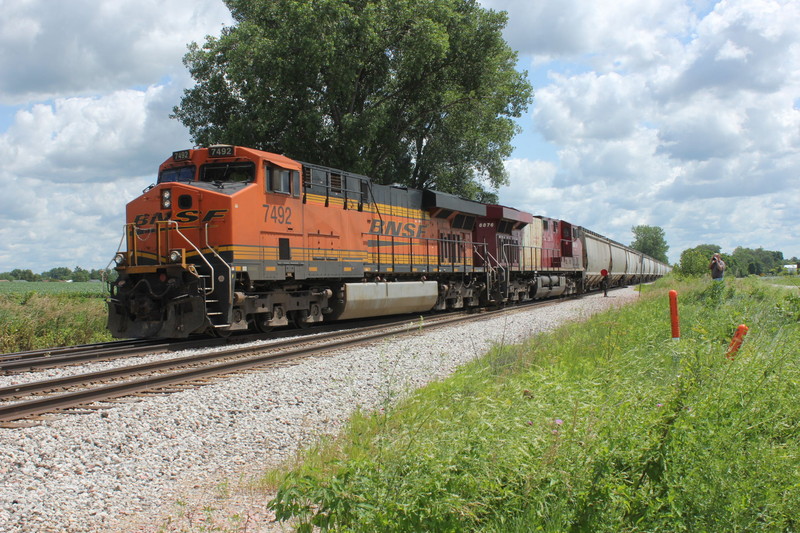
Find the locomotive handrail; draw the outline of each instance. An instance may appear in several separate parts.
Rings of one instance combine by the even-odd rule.
[[[378,271],[382,271],[384,267],[391,267],[394,272],[397,265],[395,246],[408,246],[409,268],[413,268],[414,246],[423,246],[425,259],[424,263],[429,272],[432,264],[428,246],[432,243],[448,243],[456,245],[460,251],[458,259],[444,258],[441,252],[441,247],[437,247],[436,267],[440,272],[443,265],[453,268],[457,266],[463,268],[463,272],[476,272],[476,266],[473,260],[471,263],[472,256],[466,252],[470,245],[486,247],[485,243],[477,243],[472,241],[421,237],[409,237],[362,232],[362,237],[367,236],[375,239],[376,243],[373,262],[377,265]],[[386,255],[390,257],[388,264],[384,264],[381,255],[382,242],[386,242],[391,248]],[[387,239],[382,241],[382,237]]]
[[[232,269],[229,263],[221,257],[216,250],[216,249],[211,246],[208,239],[208,231],[209,225],[208,221],[205,225],[204,230],[206,245],[206,247],[210,249],[214,255],[222,264],[226,266],[228,273],[229,286],[228,297],[228,304],[233,304],[233,293],[234,283]],[[212,267],[212,276],[215,274],[214,270]]]
[[[160,222],[166,225],[168,231],[170,225],[174,224],[176,233],[196,251],[199,257],[208,267],[210,271],[211,288],[205,288],[207,294],[214,291],[215,283],[215,272],[214,268],[201,251],[188,237],[181,232],[177,221],[171,220]],[[158,250],[159,252],[158,256],[160,264],[161,259],[160,250],[160,246]]]

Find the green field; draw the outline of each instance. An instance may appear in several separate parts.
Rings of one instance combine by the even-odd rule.
[[[113,340],[106,329],[106,303],[107,289],[105,283],[89,282],[70,283],[60,282],[0,282],[0,353],[5,353],[61,346],[93,343]]]
[[[445,381],[428,386],[386,413],[359,413],[340,438],[323,442],[307,452],[292,471],[270,472],[264,479],[264,488],[280,490],[270,505],[281,518],[295,520],[304,532],[315,526],[338,531],[633,532],[799,531],[800,527],[800,369],[800,297],[757,279],[683,282],[667,279],[647,288],[638,303],[532,339],[523,346],[501,346]],[[671,340],[667,291],[678,289],[682,339]],[[734,360],[725,357],[732,334],[742,322],[751,329]]]

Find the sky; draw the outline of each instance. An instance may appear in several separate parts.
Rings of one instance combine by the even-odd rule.
[[[633,226],[644,224],[664,228],[671,263],[677,262],[683,250],[702,244],[717,244],[728,254],[738,246],[782,251],[785,257],[800,256],[800,2],[793,0],[592,0],[480,0],[484,7],[508,12],[505,40],[519,53],[518,68],[527,73],[536,93],[527,113],[519,119],[514,153],[506,163],[510,183],[499,190],[500,202],[536,214],[568,220],[629,245]],[[40,273],[56,267],[106,268],[121,242],[125,204],[155,180],[158,165],[174,151],[193,146],[187,129],[168,115],[193,82],[181,60],[188,44],[216,34],[233,21],[222,0],[0,0],[0,191],[0,273],[20,268]]]

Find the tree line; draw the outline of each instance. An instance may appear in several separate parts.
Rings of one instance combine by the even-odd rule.
[[[783,271],[786,264],[797,264],[800,260],[795,257],[785,261],[782,252],[766,250],[762,248],[752,249],[738,246],[731,254],[723,253],[720,246],[713,244],[702,244],[690,249],[684,250],[681,254],[679,263],[676,267],[677,272],[684,275],[695,276],[703,275],[709,271],[710,259],[714,253],[720,253],[726,264],[726,275],[732,275],[736,277],[746,277],[750,275],[772,275],[779,274]]]
[[[75,269],[71,269],[67,267],[57,267],[42,273],[38,274],[29,269],[15,269],[9,272],[0,273],[0,280],[37,282],[35,281],[61,281],[84,282],[95,280],[102,280],[107,277],[107,271],[103,270],[86,270],[76,265]]]
[[[782,252],[766,250],[762,248],[752,249],[738,246],[731,254],[722,253],[720,245],[711,244],[703,244],[683,251],[679,262],[675,267],[676,273],[689,276],[702,276],[709,272],[711,257],[716,253],[720,253],[726,264],[726,275],[737,277],[746,277],[750,275],[774,275],[783,273],[785,264],[799,264],[800,260],[795,257],[785,261]],[[663,262],[668,263],[667,252],[669,248],[666,241],[663,229],[657,226],[640,225],[632,228],[634,239],[630,246],[635,249]]]

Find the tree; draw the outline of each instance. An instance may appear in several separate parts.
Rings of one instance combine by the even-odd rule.
[[[284,154],[294,158],[366,174],[381,183],[401,183],[417,188],[428,187],[481,200],[492,200],[497,197],[483,186],[495,188],[507,182],[503,161],[512,152],[511,140],[518,129],[512,120],[525,112],[533,94],[525,73],[515,71],[516,54],[501,37],[507,14],[482,8],[476,0],[225,0],[237,24],[224,28],[220,38],[208,37],[202,48],[193,42],[183,60],[197,84],[185,94],[172,115],[188,127],[197,145],[220,143],[244,145]]]
[[[688,276],[702,276],[709,272],[709,266],[711,258],[715,253],[720,253],[721,249],[720,246],[711,244],[704,244],[685,250],[681,253],[680,260],[677,270],[681,273]],[[723,256],[723,260],[728,263],[730,258]]]
[[[639,225],[631,228],[635,238],[630,246],[634,249],[646,254],[655,259],[666,263],[668,262],[667,253],[669,247],[666,242],[664,230],[657,226]]]
[[[782,270],[783,258],[782,252],[764,250],[763,248],[753,249],[737,247],[731,256],[730,263],[730,269],[736,277],[745,277],[749,275],[757,275],[774,274],[778,273]]]
[[[78,266],[76,266],[72,273],[71,280],[75,282],[85,282],[89,281],[90,277],[90,272]]]
[[[42,278],[61,281],[69,280],[72,279],[73,274],[71,269],[67,267],[57,267],[42,273]]]
[[[36,274],[35,274],[29,269],[13,269],[9,274],[9,278],[12,280],[19,280],[32,282],[33,281],[39,281],[42,277]]]

